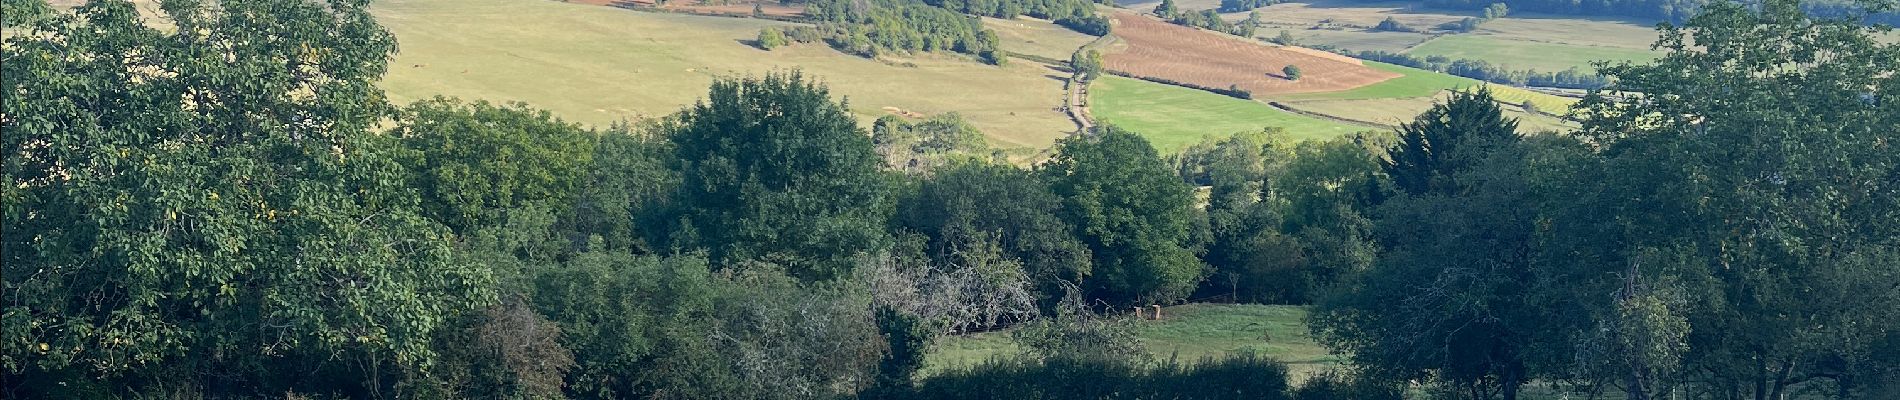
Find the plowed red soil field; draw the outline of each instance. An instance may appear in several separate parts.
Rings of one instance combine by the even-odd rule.
[[[1159,78],[1212,88],[1235,86],[1250,91],[1256,96],[1275,94],[1325,92],[1346,90],[1402,76],[1400,74],[1366,67],[1356,59],[1298,47],[1279,47],[1256,41],[1168,23],[1149,16],[1120,12],[1111,16],[1115,22],[1112,34],[1120,38],[1122,42],[1110,48],[1104,59],[1106,69],[1139,76]],[[1293,64],[1301,70],[1302,78],[1290,81],[1282,76],[1282,68]]]

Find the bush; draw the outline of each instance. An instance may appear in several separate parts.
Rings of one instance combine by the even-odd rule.
[[[1282,70],[1284,77],[1289,80],[1298,81],[1302,76],[1302,72],[1300,68],[1295,65],[1286,65]]]
[[[1395,400],[1403,398],[1404,389],[1403,385],[1369,379],[1361,375],[1351,374],[1337,370],[1328,370],[1308,378],[1306,382],[1292,393],[1292,400],[1328,400],[1343,399],[1366,400]]]
[[[760,49],[771,50],[788,45],[789,41],[785,33],[777,27],[768,27],[761,30],[755,43]]]
[[[1416,32],[1416,30],[1401,23],[1392,17],[1387,17],[1374,28],[1375,31],[1400,32]]]

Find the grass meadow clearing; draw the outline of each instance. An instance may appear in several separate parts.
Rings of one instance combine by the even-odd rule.
[[[1283,127],[1295,140],[1324,139],[1376,128],[1335,122],[1279,110],[1260,102],[1239,99],[1199,90],[1114,76],[1104,76],[1091,85],[1091,111],[1098,120],[1136,132],[1147,138],[1162,154],[1171,154],[1210,136],[1223,136],[1241,132],[1258,131],[1265,127]]]
[[[1194,362],[1202,358],[1244,351],[1254,351],[1287,363],[1296,380],[1315,372],[1336,365],[1340,360],[1313,340],[1304,322],[1308,310],[1301,306],[1212,304],[1189,304],[1164,308],[1162,321],[1133,320],[1134,330],[1154,360],[1164,362],[1172,359],[1185,363]],[[1019,354],[1024,350],[1012,340],[1008,331],[999,331],[942,338],[926,358],[925,375],[953,367],[979,363],[989,358]]]
[[[1097,37],[1080,33],[1044,20],[1027,17],[1019,17],[1012,19],[1003,19],[983,17],[984,26],[996,32],[1001,42],[1001,48],[1006,51],[1062,60],[1068,60],[1075,51],[1084,45],[1097,39]]]
[[[799,45],[768,52],[748,45],[762,27],[787,24],[766,20],[637,12],[617,8],[544,1],[470,0],[387,0],[372,5],[376,17],[396,36],[402,48],[381,85],[395,101],[406,102],[439,94],[492,101],[523,101],[572,121],[601,126],[617,120],[667,115],[698,100],[715,77],[798,69],[828,84],[834,95],[846,98],[853,112],[866,121],[896,111],[930,114],[960,112],[987,135],[992,146],[1015,149],[1043,149],[1074,127],[1058,109],[1063,100],[1062,73],[1025,61],[998,68],[950,56],[926,56],[889,63],[843,54],[820,44]]]

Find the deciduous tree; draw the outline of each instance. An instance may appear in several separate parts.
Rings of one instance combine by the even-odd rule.
[[[1196,257],[1200,247],[1192,230],[1198,217],[1190,187],[1175,178],[1147,140],[1137,134],[1107,125],[1088,134],[1062,140],[1054,158],[1040,167],[1038,171],[1064,201],[1063,213],[1087,245],[1094,262],[1087,286],[1095,296],[1119,304],[1174,301],[1185,297],[1201,279],[1204,267]]]
[[[452,258],[449,231],[422,215],[404,167],[391,155],[395,143],[371,131],[393,110],[376,87],[395,44],[360,1],[259,0],[215,3],[172,1],[161,8],[177,29],[159,30],[145,25],[129,1],[93,1],[69,11],[19,20],[0,47],[6,94],[0,102],[0,130],[4,130],[4,229],[0,237],[6,296],[0,343],[11,397],[118,397],[156,390],[196,391],[207,396],[278,395],[292,390],[369,397],[387,395],[397,377],[423,379],[436,354],[429,341],[450,317],[486,306],[493,298],[490,273]],[[10,25],[21,2],[5,2]]]
[[[882,228],[890,212],[886,181],[868,135],[841,103],[832,101],[826,88],[795,71],[750,78],[721,79],[713,82],[708,98],[678,114],[677,120],[662,128],[674,151],[681,182],[662,221],[675,224],[667,242],[677,250],[705,248],[716,265],[728,265],[747,260],[765,260],[784,265],[790,274],[809,280],[823,280],[846,275],[858,254],[883,248],[890,241]]]

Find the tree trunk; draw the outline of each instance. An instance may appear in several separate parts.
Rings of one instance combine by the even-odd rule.
[[[1781,370],[1774,379],[1772,392],[1769,397],[1772,399],[1782,399],[1789,382],[1788,379],[1792,371],[1793,365],[1793,360],[1782,362]]]
[[[1642,375],[1641,369],[1637,367],[1636,363],[1632,362],[1631,368],[1625,386],[1628,400],[1649,400],[1649,391],[1646,385],[1646,381]]]
[[[1755,400],[1767,400],[1767,369],[1765,356],[1757,352],[1756,358],[1757,362],[1757,367],[1755,371],[1755,388],[1754,392]]]

